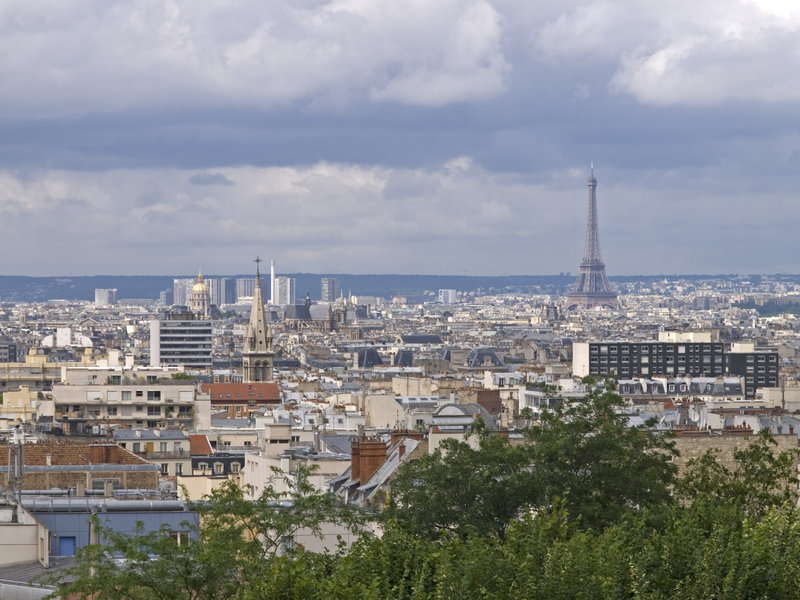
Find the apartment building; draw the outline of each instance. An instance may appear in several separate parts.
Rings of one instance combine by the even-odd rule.
[[[191,465],[190,440],[188,432],[180,429],[116,429],[113,434],[114,441],[123,448],[158,466],[162,477],[169,477],[180,476],[190,471]]]
[[[776,387],[778,383],[778,350],[773,348],[756,349],[754,344],[733,344],[729,346],[719,341],[691,342],[667,342],[659,341],[641,342],[619,341],[604,341],[600,342],[573,342],[573,375],[580,377],[590,375],[602,377],[613,373],[622,378],[637,377],[719,377],[725,375],[733,375],[745,378],[745,398],[754,398],[758,387]]]
[[[199,317],[193,313],[185,310],[175,309],[169,313],[165,319],[157,319],[150,322],[150,364],[154,367],[183,365],[190,368],[201,369],[211,369],[212,363],[212,327],[209,319]]]
[[[157,368],[153,367],[63,367],[62,372],[62,382],[53,386],[52,413],[56,420],[81,420],[88,424],[105,425],[113,424],[135,428],[177,428],[208,427],[210,423],[210,396],[198,390],[194,382],[183,378],[181,369],[174,367]]]

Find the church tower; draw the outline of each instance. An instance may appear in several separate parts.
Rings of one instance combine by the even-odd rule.
[[[245,331],[243,353],[243,379],[245,383],[273,381],[273,365],[274,353],[272,345],[272,335],[265,316],[259,267],[261,260],[258,256],[255,260],[257,267],[257,274],[253,297],[250,319]]]

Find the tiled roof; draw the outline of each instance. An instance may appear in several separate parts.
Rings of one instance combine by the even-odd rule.
[[[185,440],[190,438],[186,431],[179,429],[163,429],[159,430],[147,429],[116,429],[114,432],[114,439],[122,441],[135,440]]]
[[[277,382],[258,382],[256,383],[207,383],[201,384],[201,390],[206,393],[210,394],[212,402],[220,401],[224,401],[233,403],[253,400],[263,402],[265,401],[280,402],[280,390]]]
[[[52,466],[69,465],[110,464],[128,465],[149,464],[147,461],[119,446],[115,443],[87,444],[58,443],[60,444],[25,444],[24,449],[24,464],[32,466],[43,466],[48,464]],[[9,457],[9,444],[0,444],[0,465],[7,465]]]
[[[190,454],[195,455],[205,455],[212,454],[213,450],[206,435],[190,434]]]

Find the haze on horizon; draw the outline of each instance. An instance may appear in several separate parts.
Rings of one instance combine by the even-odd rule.
[[[98,0],[61,0],[35,3],[0,1],[0,216],[7,251],[0,272],[5,275],[146,274],[247,272],[255,255],[276,260],[279,272],[497,275],[576,273],[583,249],[588,171],[593,160],[598,184],[600,241],[608,275],[675,273],[800,273],[800,242],[789,226],[800,219],[797,193],[800,170],[800,8],[775,0],[701,0],[681,6],[633,1],[412,0],[394,3],[365,0],[242,1],[228,5],[205,0],[111,3]]]

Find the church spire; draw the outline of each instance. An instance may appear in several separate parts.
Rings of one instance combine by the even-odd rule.
[[[250,319],[245,332],[243,354],[243,374],[244,382],[256,382],[271,381],[273,377],[273,361],[274,353],[272,349],[272,335],[265,315],[259,268],[260,258],[256,257],[257,274],[254,290]]]

